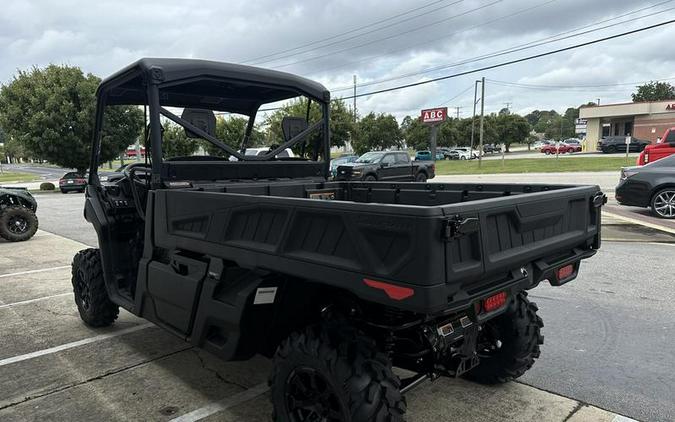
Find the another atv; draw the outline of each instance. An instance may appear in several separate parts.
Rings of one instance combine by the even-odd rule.
[[[225,63],[178,59],[142,59],[103,81],[97,90],[97,110],[84,217],[95,227],[100,248],[78,252],[73,261],[74,296],[82,319],[93,327],[113,324],[121,307],[226,360],[244,360],[258,353],[275,359],[270,382],[275,421],[402,421],[406,408],[404,393],[422,382],[443,376],[460,377],[487,384],[506,382],[524,374],[539,356],[543,323],[526,292],[543,282],[559,287],[577,278],[581,261],[594,255],[600,246],[601,210],[605,197],[597,186],[465,183],[330,181],[330,92],[321,84],[287,73]],[[106,183],[98,177],[98,161],[105,137],[106,109],[119,105],[144,106],[149,120],[144,137],[149,162],[125,166],[122,178]],[[255,135],[256,115],[291,100],[305,110],[275,121],[268,149],[251,156],[246,153]],[[162,128],[169,120],[184,128],[188,137],[212,144],[214,155],[171,156]],[[216,115],[240,114],[249,120],[236,148],[216,136]],[[401,380],[391,368],[412,370],[417,375]],[[395,174],[396,162],[380,166],[383,173]]]
[[[38,220],[36,215],[37,203],[34,197],[24,188],[20,188],[0,187],[0,237],[8,241],[24,241],[30,239],[36,232],[38,228]]]

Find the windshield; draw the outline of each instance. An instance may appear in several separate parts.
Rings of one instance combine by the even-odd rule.
[[[370,152],[363,155],[356,160],[357,163],[378,163],[381,159],[383,157],[384,153],[380,152]]]

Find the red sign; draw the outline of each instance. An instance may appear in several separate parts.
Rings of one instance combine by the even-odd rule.
[[[666,110],[675,110],[675,104],[671,104],[673,103],[666,105]]]
[[[423,123],[430,123],[441,122],[445,120],[447,116],[447,107],[440,108],[426,109],[421,111],[421,119]]]

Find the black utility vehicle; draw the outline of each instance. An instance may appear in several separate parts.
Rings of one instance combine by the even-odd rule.
[[[37,203],[33,196],[24,188],[0,187],[0,237],[9,241],[22,241],[30,239],[36,232],[38,228],[38,220],[36,215]]]
[[[610,136],[600,140],[598,143],[598,149],[604,153],[626,152],[627,145],[626,142],[626,136]],[[630,141],[629,152],[641,152],[651,142],[631,137]]]
[[[581,260],[593,256],[600,245],[600,210],[605,198],[597,186],[567,186],[532,184],[432,183],[329,181],[329,91],[319,84],[290,74],[244,66],[197,60],[142,59],[103,81],[97,91],[97,113],[84,215],[97,231],[100,248],[80,251],[73,260],[74,296],[82,319],[91,326],[108,326],[117,318],[119,306],[226,360],[242,360],[259,353],[275,359],[270,381],[275,421],[400,421],[407,409],[403,394],[426,379],[457,375],[482,383],[501,383],[521,376],[540,354],[542,320],[525,292],[544,281],[558,287],[576,278]],[[149,124],[145,137],[151,163],[129,165],[124,170],[124,179],[102,184],[96,171],[107,108],[122,104],[148,105]],[[303,96],[307,105],[306,116],[286,117],[281,122],[284,138],[265,155],[243,155],[260,107]],[[184,126],[189,136],[202,138],[223,150],[223,157],[162,157],[162,118]],[[214,137],[214,111],[247,115],[251,118],[238,151]],[[400,381],[391,366],[413,370],[417,375]],[[286,148],[292,148],[299,157],[275,157]]]
[[[356,180],[371,181],[411,181],[424,182],[435,177],[435,165],[433,162],[415,161],[411,161],[409,155],[404,151],[375,151],[366,153],[360,157],[353,163],[348,163],[338,166],[335,179],[342,181]]]

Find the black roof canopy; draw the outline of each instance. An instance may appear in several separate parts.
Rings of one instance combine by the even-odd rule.
[[[323,85],[302,77],[283,72],[236,64],[194,59],[143,58],[103,80],[98,89],[97,94],[106,97],[106,104],[146,104],[146,82],[153,80],[159,83],[161,105],[168,106],[202,108],[248,115],[254,115],[261,105],[304,95],[323,102],[329,101],[330,93]]]

